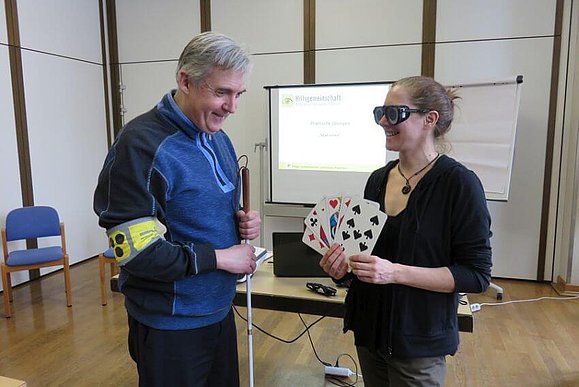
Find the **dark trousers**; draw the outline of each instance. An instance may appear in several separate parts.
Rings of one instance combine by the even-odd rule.
[[[379,351],[373,351],[364,347],[356,346],[364,382],[364,386],[369,387],[383,387],[387,386],[392,387],[432,387],[445,385],[446,365],[446,360],[444,356],[424,358],[414,358],[408,359],[392,358],[387,356]]]
[[[233,312],[231,310],[226,318],[219,322],[206,327],[188,330],[180,330],[174,331],[153,329],[140,323],[128,315],[129,329],[128,343],[130,355],[137,365],[139,376],[139,387],[160,386],[206,387],[217,386],[239,386],[239,376],[236,329]]]

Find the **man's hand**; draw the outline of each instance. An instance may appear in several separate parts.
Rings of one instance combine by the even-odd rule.
[[[339,279],[343,278],[346,274],[348,269],[348,262],[346,257],[344,253],[343,247],[337,243],[334,243],[328,251],[324,255],[320,262],[320,266],[322,267],[325,272],[335,279]]]
[[[220,250],[216,250],[217,269],[237,274],[250,274],[254,272],[256,268],[256,263],[255,248],[249,244],[242,244],[238,245],[235,245],[229,248]]]
[[[238,226],[240,235],[242,239],[252,240],[258,237],[260,233],[261,221],[259,212],[251,210],[246,213],[241,210],[236,213],[238,222]]]

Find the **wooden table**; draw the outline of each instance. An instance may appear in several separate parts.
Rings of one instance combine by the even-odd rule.
[[[252,277],[252,307],[264,309],[319,315],[341,318],[344,314],[345,310],[344,300],[346,295],[346,288],[337,288],[330,278],[276,277],[273,273],[273,265],[271,260],[263,263]],[[458,310],[458,316],[459,330],[465,332],[473,332],[473,318],[467,296],[463,295]],[[306,288],[306,282],[315,282],[331,286],[337,289],[336,296],[329,297],[313,292]],[[234,301],[234,305],[246,306],[246,285],[244,283],[238,284]]]
[[[316,282],[336,288],[336,286],[330,278],[276,277],[273,273],[273,265],[271,259],[262,263],[252,278],[252,307],[264,309],[327,316],[340,318],[344,316],[345,308],[344,301],[346,294],[346,288],[337,288],[336,296],[329,297],[315,293],[306,288],[306,282]],[[459,330],[463,332],[473,332],[473,318],[467,296],[463,295],[458,310],[458,316]],[[237,289],[234,304],[240,306],[246,306],[246,283],[239,283]],[[117,284],[118,275],[111,278],[111,287],[113,291],[118,291]]]

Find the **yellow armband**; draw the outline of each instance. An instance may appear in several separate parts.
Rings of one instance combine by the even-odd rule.
[[[117,262],[122,266],[126,264],[136,256],[144,249],[151,244],[162,237],[159,233],[156,227],[156,218],[152,217],[144,217],[120,224],[108,230],[107,235],[109,239],[109,244],[113,249]]]

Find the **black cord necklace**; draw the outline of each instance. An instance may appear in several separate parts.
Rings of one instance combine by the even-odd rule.
[[[412,189],[412,187],[410,184],[410,180],[422,172],[433,163],[437,160],[441,153],[437,153],[437,156],[430,161],[422,168],[420,170],[413,174],[408,178],[402,173],[400,166],[400,162],[397,164],[397,168],[400,175],[404,178],[405,182],[405,184],[401,191],[403,193],[402,194],[406,195],[410,193]]]

